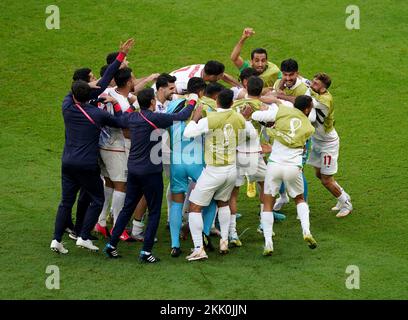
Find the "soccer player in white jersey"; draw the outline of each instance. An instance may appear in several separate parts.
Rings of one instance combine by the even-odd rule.
[[[326,73],[317,73],[311,83],[312,94],[314,105],[314,110],[316,113],[316,121],[313,123],[316,129],[315,133],[312,137],[312,147],[308,164],[312,165],[315,169],[317,178],[319,178],[324,187],[329,190],[332,195],[337,198],[338,202],[332,209],[334,212],[338,210],[337,217],[344,217],[351,213],[353,209],[350,196],[344,190],[336,181],[333,176],[337,173],[338,163],[340,139],[334,127],[334,109],[332,96],[328,90],[331,84],[331,79]]]
[[[105,181],[105,202],[97,224],[95,230],[107,236],[106,223],[106,215],[110,197],[112,194],[112,211],[114,224],[123,206],[126,194],[127,168],[127,159],[125,138],[126,139],[130,136],[126,129],[120,129],[108,128],[111,136],[109,139],[101,139],[100,145],[101,169],[101,173],[104,177]],[[107,88],[102,95],[108,95],[114,97],[118,102],[123,112],[127,111],[131,106],[129,99],[134,98],[130,92],[133,88],[132,69],[125,67],[120,69],[116,72],[114,77],[117,87],[113,88]],[[120,238],[124,241],[131,242],[132,240],[125,230]]]
[[[252,115],[253,120],[265,123],[271,122],[275,122],[274,128],[275,138],[268,163],[264,189],[264,210],[261,214],[261,219],[265,241],[265,245],[263,254],[267,256],[272,254],[273,250],[272,236],[274,219],[272,211],[274,204],[282,182],[284,182],[290,196],[294,199],[297,206],[297,212],[300,219],[304,239],[312,250],[318,245],[310,233],[309,210],[308,204],[305,202],[303,194],[304,190],[302,171],[302,160],[303,148],[307,139],[314,133],[314,128],[307,117],[313,106],[311,97],[304,95],[295,98],[294,108],[290,107],[273,105],[267,110],[254,112]]]
[[[187,66],[173,71],[169,74],[177,78],[176,83],[176,92],[179,94],[185,94],[187,90],[187,84],[190,78],[194,77],[198,77],[202,78],[207,82],[216,82],[222,80],[233,86],[239,85],[239,82],[229,75],[224,72],[225,66],[220,62],[214,60],[210,60],[205,64],[199,64]]]
[[[250,121],[245,121],[244,117],[231,108],[233,101],[233,93],[230,89],[225,89],[219,93],[217,100],[217,111],[208,113],[206,117],[199,120],[202,116],[202,110],[197,108],[192,119],[184,130],[183,136],[187,138],[192,138],[205,134],[204,151],[204,155],[206,166],[202,172],[190,196],[189,224],[194,246],[192,254],[186,257],[189,261],[205,259],[208,258],[203,247],[203,220],[201,212],[202,208],[209,205],[213,197],[217,202],[218,208],[218,219],[220,224],[221,234],[219,251],[223,254],[228,253],[228,236],[231,213],[228,202],[235,184],[236,178],[236,145],[241,143],[241,139],[245,140],[247,135],[251,138],[256,138],[257,133]]]

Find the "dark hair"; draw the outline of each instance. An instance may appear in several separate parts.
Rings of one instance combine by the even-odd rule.
[[[266,55],[266,59],[268,59],[267,51],[263,48],[258,48],[254,49],[251,53],[251,60],[253,59],[255,54],[264,54]]]
[[[204,71],[206,75],[219,75],[223,73],[225,69],[225,65],[220,62],[213,60],[211,60],[207,62],[204,67]]]
[[[132,69],[127,67],[115,71],[117,72],[114,75],[114,79],[117,86],[117,87],[121,88],[125,86],[128,81],[132,78]]]
[[[289,59],[282,61],[281,66],[281,71],[284,72],[297,72],[298,70],[298,64],[295,60],[290,58],[291,59]]]
[[[218,103],[221,108],[226,109],[230,108],[233,102],[233,97],[234,95],[232,90],[228,89],[223,89],[219,94],[217,98]]]
[[[309,107],[312,102],[312,98],[310,96],[304,95],[299,95],[301,96],[297,96],[294,103],[294,107],[302,111],[308,107]]]
[[[259,96],[261,95],[264,84],[264,81],[260,78],[256,76],[250,76],[252,77],[248,78],[247,89],[248,95],[253,96]]]
[[[92,90],[89,85],[88,82],[81,80],[77,80],[73,82],[71,87],[71,91],[76,100],[80,102],[87,102],[90,98],[91,90]]]
[[[206,84],[204,80],[201,78],[197,77],[194,77],[190,78],[187,84],[187,92],[189,93],[193,93],[198,94],[200,91],[205,89],[206,88]]]
[[[313,77],[319,80],[324,84],[326,89],[328,89],[330,87],[331,83],[331,79],[329,75],[325,73],[318,73]]]
[[[225,87],[221,84],[217,82],[212,82],[208,84],[207,85],[205,89],[205,95],[208,96],[214,96],[215,94],[219,94]]]
[[[243,80],[247,79],[252,76],[257,76],[258,74],[258,73],[255,69],[251,67],[246,67],[248,68],[243,69],[240,74],[239,77],[240,81],[243,82]]]
[[[137,98],[139,105],[142,110],[145,110],[149,108],[151,104],[151,100],[155,98],[154,88],[145,88],[138,93]]]
[[[119,52],[111,52],[113,53],[109,53],[106,58],[106,62],[108,65],[115,61],[116,57],[118,56]]]
[[[90,77],[91,69],[89,68],[82,68],[75,70],[75,71],[72,78],[74,80],[72,81],[82,80],[88,82],[90,82]]]
[[[177,79],[175,76],[172,76],[166,73],[163,73],[157,78],[156,83],[156,87],[157,91],[160,87],[167,87],[169,83],[175,83]]]
[[[108,68],[108,65],[105,65],[101,67],[100,72],[100,77],[103,77],[104,73],[105,73],[107,68]]]

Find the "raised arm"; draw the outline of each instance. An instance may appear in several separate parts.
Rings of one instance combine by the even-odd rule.
[[[119,69],[121,64],[125,58],[128,53],[134,45],[134,39],[132,38],[126,41],[125,43],[121,43],[120,46],[119,53],[115,60],[109,65],[105,72],[103,77],[96,84],[99,88],[92,90],[91,98],[95,98],[98,96],[106,89],[113,78],[115,73]]]
[[[144,88],[149,82],[156,81],[156,80],[160,74],[158,73],[154,73],[150,75],[149,76],[138,79],[135,78],[135,84],[133,90],[134,94],[136,94]]]
[[[244,62],[243,58],[240,56],[243,45],[246,40],[247,39],[255,33],[252,28],[244,28],[243,32],[241,37],[233,49],[233,50],[230,57],[231,60],[239,70],[242,66]]]

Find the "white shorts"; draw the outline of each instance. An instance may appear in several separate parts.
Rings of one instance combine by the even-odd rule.
[[[120,182],[127,182],[127,157],[125,151],[122,152],[118,151],[111,151],[100,149],[100,159],[101,159],[100,163],[101,173],[104,177],[108,177],[111,181]]]
[[[317,168],[320,168],[320,172],[325,175],[333,175],[337,173],[338,167],[339,147],[340,143],[340,139],[330,142],[323,142],[312,138],[312,144],[309,157],[307,164]]]
[[[245,177],[248,177],[249,182],[257,182],[265,180],[266,171],[267,167],[265,161],[260,153],[247,153],[237,152],[237,177],[235,185],[237,188],[245,184]]]
[[[287,191],[292,198],[294,198],[298,195],[303,194],[304,190],[304,184],[303,179],[302,170],[299,166],[289,165],[284,165],[273,162],[269,162],[267,166],[267,171],[265,179],[264,189],[264,193],[271,195],[275,197],[279,192],[282,182],[284,182]]]
[[[197,181],[195,188],[192,191],[189,198],[190,202],[200,206],[208,206],[213,198],[225,202],[229,201],[232,192],[235,185],[236,177],[236,165],[222,166],[219,167],[207,165],[203,170]]]

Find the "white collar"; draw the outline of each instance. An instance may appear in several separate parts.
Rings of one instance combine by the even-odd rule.
[[[226,112],[232,110],[231,108],[226,109],[220,108],[217,107],[217,110],[215,111],[220,112]]]

